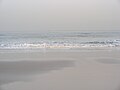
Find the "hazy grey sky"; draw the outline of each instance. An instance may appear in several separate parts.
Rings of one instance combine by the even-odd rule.
[[[5,31],[30,31],[57,30],[81,30],[79,31],[88,30],[120,30],[120,1],[118,0],[0,0],[0,32]]]

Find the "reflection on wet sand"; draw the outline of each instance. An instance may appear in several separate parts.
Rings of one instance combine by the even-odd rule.
[[[23,81],[27,80],[30,76],[41,73],[45,73],[49,72],[53,70],[58,70],[66,67],[70,67],[74,66],[74,62],[72,61],[62,60],[58,60],[60,61],[22,61],[16,62],[18,61],[10,62],[6,62],[0,61],[0,86],[6,84],[18,81]]]
[[[120,64],[120,60],[118,59],[104,58],[106,59],[100,59],[96,60],[97,62],[107,64]]]

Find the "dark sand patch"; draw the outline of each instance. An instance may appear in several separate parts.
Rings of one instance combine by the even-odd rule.
[[[72,61],[63,60],[60,60],[56,61],[20,61],[6,62],[0,61],[0,86],[4,84],[6,84],[18,81],[23,81],[28,80],[26,79],[33,75],[41,73],[46,73],[51,71],[56,70],[62,69],[66,67],[70,67],[74,66],[74,62]]]

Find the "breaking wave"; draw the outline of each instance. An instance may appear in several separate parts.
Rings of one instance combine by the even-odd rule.
[[[50,43],[46,42],[43,42],[39,43],[41,42],[37,43],[6,43],[8,44],[2,43],[0,45],[0,49],[40,49],[44,48],[57,49],[61,49],[61,48],[65,49],[66,47],[66,49],[79,48],[84,48],[99,47],[97,48],[102,47],[120,47],[120,40],[109,40],[105,41],[98,41],[84,42],[78,43],[64,42],[48,42]]]

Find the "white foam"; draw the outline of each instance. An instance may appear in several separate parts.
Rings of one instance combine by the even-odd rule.
[[[118,44],[50,44],[46,43],[40,44],[33,44],[26,43],[22,44],[10,44],[6,45],[2,44],[0,45],[0,49],[40,49],[45,48],[56,49],[54,48],[58,49],[65,48],[69,49],[74,48],[83,48],[98,47],[120,47],[120,44],[116,43]]]

